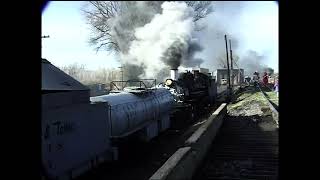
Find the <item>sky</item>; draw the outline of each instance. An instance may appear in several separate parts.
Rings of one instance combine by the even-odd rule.
[[[113,55],[108,52],[100,50],[97,53],[94,47],[89,45],[88,42],[90,31],[89,27],[86,23],[84,18],[81,13],[80,8],[85,1],[54,1],[48,3],[42,14],[42,36],[49,35],[49,38],[42,38],[42,58],[45,58],[53,64],[59,67],[75,63],[82,64],[89,70],[95,70],[101,68],[116,68],[120,66]]]
[[[88,44],[90,29],[81,13],[80,8],[84,1],[54,1],[48,3],[42,14],[42,35],[49,35],[50,38],[42,39],[42,58],[45,58],[55,65],[60,67],[75,63],[82,64],[88,69],[93,70],[100,68],[116,68],[120,66],[114,55],[102,50],[97,53],[94,48]],[[236,14],[234,18],[242,19],[231,23],[225,23],[226,29],[230,29],[230,33],[237,33],[241,30],[243,32],[240,44],[242,50],[253,49],[260,53],[269,55],[265,62],[268,65],[273,68],[278,72],[278,7],[277,3],[271,2],[245,2],[245,13]],[[207,32],[210,33],[210,29],[214,28],[215,20],[218,16],[218,12],[214,16],[214,11],[213,14],[208,16],[208,27]],[[222,3],[221,9],[216,11],[221,11],[222,15],[227,10],[233,8],[231,3]],[[226,16],[221,16],[219,20],[226,22],[230,22],[230,18]],[[233,28],[235,25],[238,29]]]
[[[228,34],[228,39],[232,40],[233,53],[240,57],[240,68],[249,68],[247,67],[241,67],[241,63],[243,64],[248,51],[255,51],[260,56],[264,58],[258,61],[272,68],[278,73],[278,46],[279,42],[278,37],[278,3],[273,1],[212,1],[214,12],[210,14],[205,18],[204,22],[206,22],[206,28],[200,32],[200,37],[204,50],[199,54],[201,58],[205,60],[202,66],[207,67],[217,67],[217,61],[214,61],[215,58],[225,54],[225,45],[224,34]]]

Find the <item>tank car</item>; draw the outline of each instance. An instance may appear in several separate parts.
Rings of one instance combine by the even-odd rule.
[[[118,150],[111,140],[125,137],[137,132],[141,138],[147,141],[158,135],[159,132],[169,128],[170,124],[169,113],[173,101],[173,97],[169,90],[164,88],[134,89],[128,89],[124,91],[111,93],[108,95],[99,96],[90,98],[90,93],[88,88],[53,65],[49,61],[42,59],[42,113],[41,117],[42,125],[42,133],[41,137],[42,147],[42,175],[48,179],[71,179],[80,175],[103,162],[108,161],[116,160],[118,155]]]

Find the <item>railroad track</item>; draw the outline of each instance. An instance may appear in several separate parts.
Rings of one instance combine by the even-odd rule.
[[[267,116],[235,116],[227,115],[209,151],[202,164],[198,169],[193,178],[194,179],[218,179],[229,180],[238,179],[273,180],[278,179],[278,135],[277,126],[271,115]]]
[[[260,86],[259,84],[258,86],[259,90],[260,90],[264,97],[267,101],[271,111],[272,111],[273,117],[275,121],[276,122],[278,127],[279,127],[279,121],[278,119],[279,115],[278,117],[279,113],[278,112],[279,108],[276,104],[271,101],[269,97],[266,93]],[[271,88],[266,87],[269,89]]]

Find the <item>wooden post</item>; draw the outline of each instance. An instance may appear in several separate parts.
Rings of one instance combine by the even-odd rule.
[[[227,68],[228,82],[228,97],[230,95],[231,91],[230,73],[229,63],[228,52],[228,46],[227,39],[227,35],[225,35],[226,50],[227,64]]]
[[[232,81],[231,85],[232,87],[230,88],[233,88],[234,82],[233,67],[233,60],[232,51],[231,44],[231,40],[229,40],[230,51],[230,55],[231,67],[231,83]]]

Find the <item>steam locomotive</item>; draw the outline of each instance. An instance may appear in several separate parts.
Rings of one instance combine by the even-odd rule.
[[[199,68],[200,69],[194,69],[191,71],[184,72],[179,74],[176,69],[171,69],[171,78],[166,80],[165,82],[161,84],[162,86],[168,88],[173,95],[175,100],[173,109],[177,111],[180,109],[183,113],[183,114],[190,113],[189,117],[194,117],[201,113],[205,106],[209,106],[214,104],[216,100],[217,94],[217,85],[215,81],[209,73],[204,70]]]
[[[170,114],[179,104],[185,106],[194,108],[201,104],[210,104],[214,103],[216,88],[214,80],[211,77],[200,72],[190,72],[180,75],[180,80],[170,79],[166,80],[165,85],[161,87],[143,88],[126,88],[119,91],[109,92],[111,94],[93,97],[90,97],[90,93],[88,88],[59,69],[46,60],[42,58],[42,138],[42,174],[45,179],[72,179],[80,175],[103,162],[117,160],[119,151],[117,144],[117,140],[136,134],[142,141],[148,141],[167,129],[171,126],[171,121]]]

